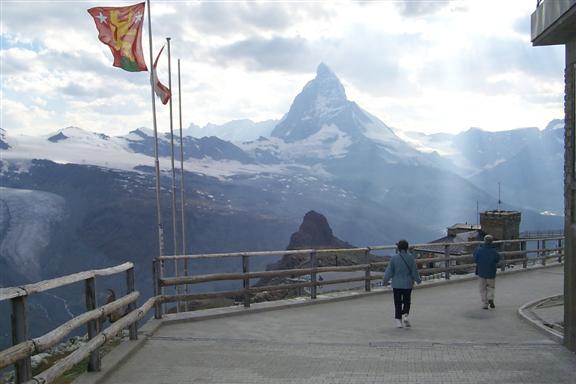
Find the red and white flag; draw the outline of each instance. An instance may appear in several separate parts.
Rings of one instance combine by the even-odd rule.
[[[160,82],[158,78],[156,69],[158,61],[163,50],[165,46],[163,46],[156,58],[153,65],[153,82],[154,90],[155,94],[159,97],[163,104],[167,104],[170,99],[171,95],[171,90]]]

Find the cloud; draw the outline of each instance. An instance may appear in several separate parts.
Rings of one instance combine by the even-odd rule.
[[[32,43],[44,40],[54,32],[58,35],[61,41],[67,41],[69,37],[77,38],[87,32],[86,25],[91,25],[95,32],[94,22],[86,11],[89,7],[89,3],[83,3],[75,4],[71,2],[62,3],[55,5],[53,1],[36,1],[32,2],[3,2],[2,7],[3,14],[1,19],[3,33],[12,37],[16,42],[25,43]],[[61,48],[66,49],[63,43]]]
[[[328,62],[339,75],[358,89],[369,94],[382,96],[393,95],[399,97],[418,93],[418,85],[410,79],[411,70],[405,63],[409,60],[406,55],[415,51],[422,42],[418,34],[405,34],[398,36],[385,34],[362,27],[357,27],[341,40],[334,41],[330,44],[331,48],[323,59]]]
[[[273,2],[200,2],[188,7],[189,12],[188,16],[192,21],[191,26],[201,32],[213,35],[225,36],[268,31],[278,33],[292,28],[298,23],[309,20],[318,20],[331,17],[330,7],[319,3],[295,3]]]
[[[299,36],[292,38],[278,37],[245,39],[217,49],[213,54],[215,63],[224,66],[231,66],[235,62],[241,63],[251,71],[279,71],[312,75],[320,62],[325,62],[335,71],[338,76],[367,93],[403,95],[416,93],[418,88],[410,84],[408,73],[402,66],[402,52],[412,52],[418,44],[424,44],[418,35],[391,36],[356,25],[346,36],[336,38],[311,40]]]
[[[513,26],[513,30],[517,32],[518,34],[526,36],[530,36],[531,34],[531,20],[528,18],[524,17],[520,17],[515,20],[512,25]]]
[[[2,102],[2,106],[1,127],[11,134],[15,132],[35,135],[39,135],[52,130],[56,130],[63,127],[62,122],[59,118],[58,114],[54,112],[36,105],[31,105],[15,101],[7,96]]]
[[[469,92],[477,92],[485,94],[515,94],[524,95],[526,86],[538,82],[549,82],[561,78],[563,71],[563,60],[562,49],[557,47],[553,48],[545,55],[518,39],[510,38],[494,38],[489,40],[477,39],[471,41],[469,47],[462,47],[454,51],[450,57],[438,57],[426,63],[419,74],[419,82],[426,87],[434,87],[454,91],[465,90]],[[521,78],[511,82],[509,74],[522,74]],[[519,93],[519,85],[523,91]]]
[[[298,37],[294,38],[275,37],[270,39],[256,38],[243,40],[217,50],[215,56],[217,62],[228,63],[235,60],[244,63],[250,70],[272,70],[299,71],[304,71],[314,64],[316,54],[306,39]]]
[[[289,13],[285,6],[281,4],[249,3],[202,2],[196,10],[196,18],[197,22],[194,26],[200,31],[211,34],[222,35],[233,34],[240,30],[246,30],[246,28],[260,30],[284,30],[290,26],[290,22]]]
[[[401,15],[405,17],[418,17],[433,14],[437,12],[441,9],[446,7],[451,4],[451,0],[436,0],[432,1],[412,0],[405,0],[401,1],[397,1],[394,3],[398,10]]]
[[[523,0],[508,0],[499,5],[499,12],[495,14],[493,4],[484,0],[450,1],[414,1],[264,2],[244,1],[152,2],[154,54],[171,36],[173,86],[176,82],[176,58],[182,58],[182,92],[184,96],[184,123],[222,123],[235,118],[262,120],[281,117],[288,109],[293,98],[313,76],[318,63],[326,62],[345,84],[348,96],[370,112],[398,126],[463,129],[474,124],[474,109],[461,100],[490,105],[502,113],[507,102],[511,111],[531,110],[524,118],[545,119],[556,111],[562,116],[564,53],[562,47],[531,47],[529,32],[529,16],[535,6]],[[0,60],[2,68],[3,116],[12,128],[80,126],[106,133],[151,125],[149,73],[130,73],[112,66],[111,50],[97,39],[97,31],[86,9],[103,4],[98,2],[56,2],[46,1],[2,3]],[[159,64],[159,77],[167,83],[167,61],[164,55]],[[442,123],[448,110],[460,115]],[[148,62],[147,25],[143,45]],[[159,118],[166,119],[166,108],[160,107]],[[497,99],[499,104],[485,100]],[[443,105],[452,103],[451,109]]]

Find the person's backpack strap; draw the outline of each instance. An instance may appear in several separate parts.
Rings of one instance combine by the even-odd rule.
[[[399,255],[407,267],[409,272],[410,271],[411,273],[411,269],[410,267],[406,261],[403,257],[401,253],[399,253]]]

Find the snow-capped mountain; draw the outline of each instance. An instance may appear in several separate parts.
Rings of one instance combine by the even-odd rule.
[[[523,140],[518,140],[511,151],[511,155],[504,158],[495,165],[483,168],[480,172],[473,174],[470,180],[477,185],[496,190],[497,183],[501,184],[502,199],[506,201],[513,201],[520,206],[548,214],[563,215],[564,211],[563,196],[564,164],[564,124],[562,120],[554,120],[543,131],[537,131],[536,138],[528,137]]]
[[[9,161],[19,168],[25,170],[32,159],[44,159],[63,164],[77,164],[92,165],[126,171],[134,171],[154,165],[154,132],[145,128],[139,128],[123,136],[112,137],[99,133],[93,133],[77,127],[67,127],[55,133],[43,136],[20,136],[10,137],[11,146],[4,150],[2,156],[4,160]],[[196,138],[188,136],[183,138],[183,147],[185,166],[187,170],[215,177],[226,177],[237,174],[281,171],[277,166],[259,165],[244,151],[232,143],[213,137]],[[161,133],[158,138],[158,150],[161,169],[167,172],[170,168],[171,143],[169,134]],[[175,157],[180,159],[179,140],[175,140]]]
[[[280,139],[286,144],[284,152],[290,154],[290,158],[323,159],[345,157],[351,151],[368,149],[378,152],[380,157],[388,162],[412,163],[416,162],[427,163],[426,155],[416,150],[401,139],[384,123],[358,106],[355,102],[348,100],[343,86],[338,78],[328,66],[322,63],[318,66],[315,78],[306,84],[302,91],[296,96],[288,112],[276,126],[272,132],[271,137]]]
[[[9,149],[10,147],[6,140],[6,132],[4,129],[0,128],[0,149],[3,150]]]
[[[188,128],[183,130],[183,136],[191,136],[199,138],[204,137],[215,136],[221,139],[235,143],[255,140],[262,136],[264,137],[269,136],[278,121],[273,119],[257,122],[247,119],[232,120],[232,121],[222,124],[215,124],[209,123],[202,127],[191,123]]]
[[[466,131],[456,134],[449,134],[441,133],[428,135],[416,132],[398,132],[399,135],[416,148],[424,152],[435,152],[446,158],[451,160],[457,169],[468,175],[480,172],[495,166],[512,157],[526,145],[540,138],[539,128],[522,128],[508,131],[492,132],[484,131],[478,128],[471,128]]]
[[[562,192],[563,184],[564,136],[564,120],[558,119],[550,122],[545,129],[531,128],[522,128],[506,131],[488,132],[475,127],[455,135],[446,133],[427,135],[415,132],[397,132],[397,134],[419,150],[438,153],[452,162],[452,170],[480,187],[496,195],[500,184],[502,200],[513,201],[520,206],[541,211],[561,215],[563,208]]]

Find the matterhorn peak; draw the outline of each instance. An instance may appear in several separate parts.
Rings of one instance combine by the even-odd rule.
[[[316,77],[307,83],[301,92],[295,98],[288,112],[272,131],[271,136],[281,139],[287,143],[305,141],[309,149],[317,145],[319,149],[329,143],[332,147],[330,156],[341,156],[351,145],[356,144],[362,145],[369,141],[373,143],[385,143],[388,149],[393,148],[397,152],[410,153],[414,152],[409,146],[395,135],[393,131],[381,121],[364,110],[355,103],[347,99],[344,87],[334,72],[324,63],[320,63],[317,68]]]
[[[325,63],[322,62],[318,65],[316,73],[317,74],[317,78],[324,77],[336,77],[336,75],[334,73]]]
[[[281,138],[287,142],[291,142],[300,140],[310,136],[317,132],[326,124],[330,124],[330,122],[348,108],[350,104],[346,96],[345,90],[339,79],[329,67],[324,63],[320,63],[317,69],[316,77],[307,83],[299,95],[297,95],[292,104],[289,111],[273,130],[272,136]]]
[[[309,82],[304,89],[303,94],[307,89],[309,93],[313,93],[315,97],[319,97],[323,99],[327,98],[337,103],[347,102],[347,99],[345,89],[336,75],[325,63],[321,62],[317,68],[315,79]]]

